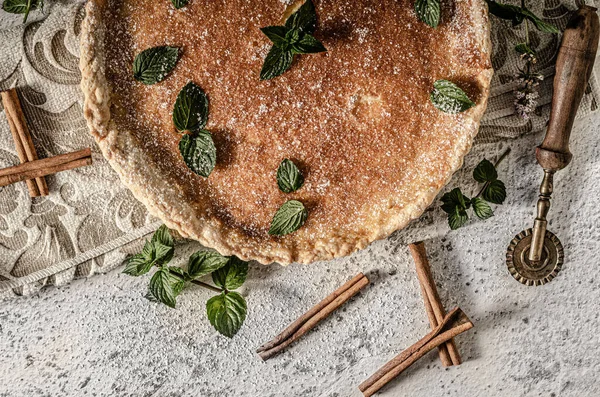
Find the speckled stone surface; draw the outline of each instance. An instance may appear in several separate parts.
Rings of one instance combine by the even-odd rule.
[[[216,334],[205,317],[205,303],[212,293],[192,286],[180,296],[176,310],[150,303],[143,296],[149,278],[131,278],[117,270],[58,288],[48,288],[32,296],[2,301],[0,308],[0,396],[360,396],[357,385],[386,361],[429,331],[414,268],[404,242],[397,234],[345,259],[305,266],[252,266],[243,292],[250,306],[247,321],[232,341]],[[549,227],[564,242],[566,265],[555,281],[541,288],[525,287],[513,280],[505,267],[505,248],[515,234],[532,223],[541,173],[531,150],[543,135],[530,136],[509,143],[513,150],[499,171],[508,188],[508,202],[496,208],[496,216],[485,222],[474,222],[443,237],[426,241],[434,276],[447,309],[459,304],[477,326],[456,340],[465,361],[462,366],[442,369],[436,353],[429,354],[385,388],[381,396],[600,396],[599,315],[600,292],[598,271],[600,236],[598,209],[600,205],[600,113],[578,121],[570,143],[574,158],[569,167],[557,174]],[[281,330],[287,324],[359,271],[366,273],[373,283],[283,354],[263,364],[253,350]],[[466,161],[471,165],[488,153],[497,154],[505,144],[477,148]]]

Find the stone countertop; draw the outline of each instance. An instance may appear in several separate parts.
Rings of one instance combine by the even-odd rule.
[[[176,310],[145,300],[148,277],[133,278],[116,271],[73,282],[65,287],[45,289],[33,296],[6,300],[0,305],[0,396],[304,396],[361,396],[356,386],[390,358],[422,337],[429,328],[412,260],[402,239],[395,235],[347,258],[306,266],[252,266],[243,292],[249,304],[248,318],[239,333],[231,340],[217,334],[205,316],[205,303],[212,293],[192,286],[180,296]],[[510,277],[505,264],[505,250],[513,235],[532,224],[538,188],[542,175],[531,150],[541,139],[542,133],[508,143],[513,150],[499,171],[509,190],[506,204],[495,208],[495,216],[426,242],[433,273],[446,308],[459,305],[475,323],[475,329],[457,337],[457,344],[465,362],[460,367],[442,368],[436,353],[430,353],[382,390],[381,396],[585,396],[600,395],[600,356],[596,353],[600,340],[598,254],[600,250],[600,187],[600,112],[578,121],[571,139],[572,163],[556,175],[549,228],[561,239],[565,249],[565,267],[554,282],[542,287],[525,287]],[[285,352],[263,364],[253,350],[360,270],[366,274],[373,283]],[[499,153],[505,143],[486,148],[489,153]],[[480,149],[470,155],[481,159]]]

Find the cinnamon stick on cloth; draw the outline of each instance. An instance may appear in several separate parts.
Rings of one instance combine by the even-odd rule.
[[[395,357],[364,382],[359,385],[359,389],[365,397],[369,397],[373,395],[389,382],[430,351],[473,327],[473,324],[460,308],[455,308],[446,315],[437,327],[416,343]]]
[[[360,291],[360,290],[370,283],[364,274],[360,273],[340,287],[312,308],[291,324],[272,340],[266,343],[256,350],[260,357],[265,361],[277,354],[316,326],[322,320],[328,316]]]
[[[424,242],[418,242],[409,245],[410,252],[414,260],[424,302],[431,328],[435,329],[444,318],[446,314],[445,310],[441,302],[432,274],[426,253]],[[443,366],[460,365],[462,361],[454,340],[450,340],[438,348],[441,362]]]
[[[0,93],[12,136],[14,141],[17,153],[21,163],[37,160],[38,158],[20,103],[16,89],[12,89]],[[43,176],[25,180],[31,197],[44,196],[49,194],[47,185]]]
[[[87,148],[82,150],[39,160],[30,161],[16,166],[0,169],[0,187],[26,180],[36,178],[87,165],[92,164],[91,149]]]

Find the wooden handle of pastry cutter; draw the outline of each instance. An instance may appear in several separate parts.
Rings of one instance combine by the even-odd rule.
[[[589,6],[583,5],[574,14],[565,29],[557,58],[551,114],[549,124],[545,138],[536,151],[536,157],[539,164],[546,170],[554,172],[566,167],[573,157],[569,149],[569,140],[574,120],[593,68],[599,41],[599,20],[596,8]]]

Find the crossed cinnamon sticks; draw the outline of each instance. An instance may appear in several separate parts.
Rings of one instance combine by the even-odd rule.
[[[365,397],[371,396],[381,389],[387,383],[399,375],[411,365],[430,351],[437,347],[439,351],[440,360],[444,366],[461,364],[461,359],[453,339],[456,336],[472,328],[473,324],[460,308],[456,308],[446,314],[442,305],[434,282],[426,255],[425,245],[421,242],[408,245],[415,262],[418,277],[427,313],[432,331],[416,343],[395,357],[364,382],[359,385],[359,389]]]
[[[0,92],[1,97],[10,129],[21,164],[17,166],[0,169],[0,187],[22,181],[26,182],[31,197],[44,196],[49,194],[48,186],[44,177],[62,171],[91,164],[92,160],[90,148],[49,158],[39,160],[20,103],[16,89]]]

